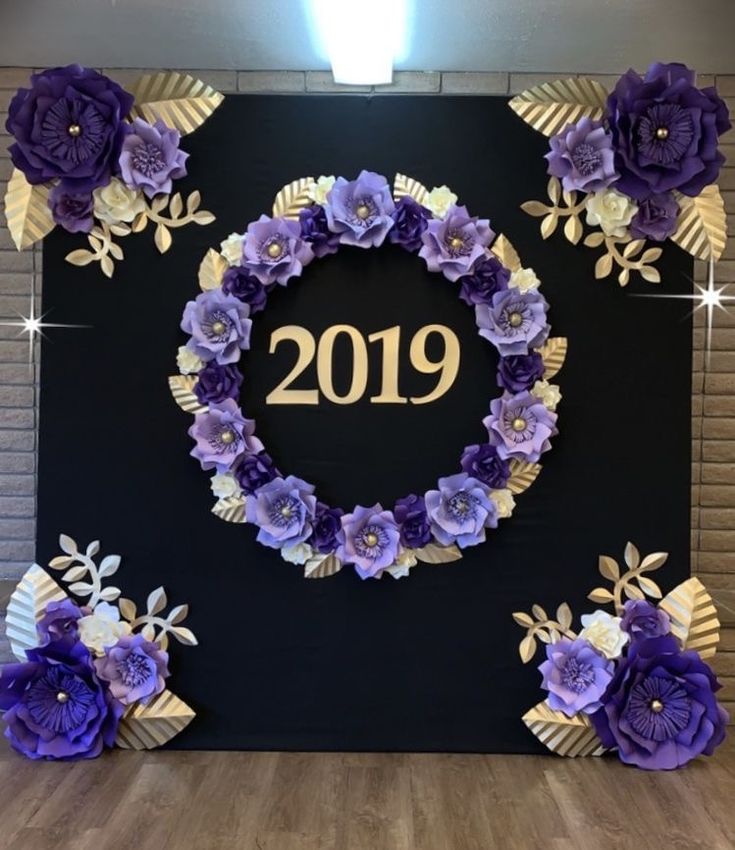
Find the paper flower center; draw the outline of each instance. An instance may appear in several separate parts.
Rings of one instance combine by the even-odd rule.
[[[138,687],[146,682],[151,676],[150,662],[147,656],[135,652],[130,654],[123,660],[118,663],[117,667],[117,671],[123,683],[128,687],[133,688]]]
[[[229,453],[240,441],[241,437],[231,426],[224,424],[219,424],[214,427],[209,436],[208,442],[214,451],[219,454]]]
[[[572,151],[571,156],[574,165],[577,170],[582,176],[587,177],[591,176],[601,166],[602,160],[602,153],[592,145],[586,142],[582,142]]]
[[[530,326],[531,322],[531,317],[529,308],[524,302],[508,303],[501,313],[499,323],[501,329],[506,336],[512,336],[516,334],[522,334],[526,332]]]
[[[350,218],[352,223],[366,228],[372,225],[378,212],[376,205],[372,198],[368,197],[361,197],[363,198],[350,199],[349,207],[352,212]]]
[[[588,663],[580,662],[576,657],[569,657],[561,673],[561,679],[564,686],[578,694],[582,693],[588,689],[594,682],[595,678],[595,671],[593,666]]]
[[[287,252],[287,238],[281,234],[277,233],[272,235],[261,244],[259,248],[259,255],[261,260],[267,263],[272,264],[281,260]]]
[[[378,557],[389,543],[388,536],[383,528],[375,524],[368,524],[360,531],[355,540],[355,548],[360,556],[374,559]]]
[[[141,143],[132,152],[131,158],[134,169],[145,176],[150,178],[164,169],[166,165],[165,159],[161,150],[158,146],[152,143]]]
[[[666,166],[678,163],[685,155],[694,137],[694,127],[690,114],[677,104],[653,104],[640,119],[638,129],[638,146],[642,154],[657,164]]]
[[[58,667],[53,667],[45,675],[30,685],[26,694],[25,702],[30,715],[35,723],[55,733],[66,733],[82,725],[89,709],[94,702],[95,696],[91,689],[75,675]],[[59,699],[59,694],[64,694],[66,699]]]
[[[203,326],[204,333],[212,342],[224,342],[229,339],[232,327],[232,321],[228,315],[222,311],[215,311],[207,317],[207,321]]]
[[[624,714],[634,731],[642,737],[659,742],[671,739],[688,725],[691,712],[690,700],[686,692],[677,681],[660,677],[652,676],[641,681],[632,688]]]
[[[532,439],[536,429],[536,418],[530,410],[524,407],[519,407],[515,409],[506,409],[503,414],[502,423],[504,433],[506,437],[516,443],[525,442]]]
[[[280,529],[287,528],[292,524],[300,522],[301,514],[301,504],[298,499],[292,496],[282,496],[275,499],[270,508],[270,519],[273,525]]]
[[[70,161],[77,166],[96,155],[104,143],[107,123],[94,104],[78,100],[69,100],[62,98],[52,105],[43,117],[40,134],[43,146],[58,160]]]
[[[448,499],[445,506],[448,515],[453,519],[460,522],[464,522],[475,518],[477,507],[477,501],[476,497],[466,491],[460,491]]]
[[[444,245],[446,252],[452,257],[461,257],[471,255],[474,244],[474,240],[472,236],[459,230],[451,230],[445,235]]]

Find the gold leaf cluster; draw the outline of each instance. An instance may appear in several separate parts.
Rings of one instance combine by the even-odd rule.
[[[523,612],[514,612],[512,616],[515,622],[527,630],[526,634],[519,646],[519,653],[524,664],[530,662],[535,655],[538,645],[537,641],[547,644],[557,642],[562,636],[573,639],[577,636],[571,629],[573,618],[571,609],[565,601],[557,609],[555,618],[551,618],[541,606],[537,604],[532,605],[530,614]]]

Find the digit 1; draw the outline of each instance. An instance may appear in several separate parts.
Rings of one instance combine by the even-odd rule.
[[[400,326],[396,326],[368,335],[369,343],[381,341],[383,345],[382,370],[382,385],[379,395],[370,397],[370,403],[407,403],[408,399],[400,395],[398,390],[399,366]]]

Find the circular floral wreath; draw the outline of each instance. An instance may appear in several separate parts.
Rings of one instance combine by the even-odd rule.
[[[485,541],[486,531],[513,512],[515,495],[530,486],[540,470],[538,462],[555,434],[560,389],[548,380],[561,368],[566,350],[565,338],[549,339],[548,308],[533,269],[524,268],[508,240],[492,231],[487,220],[471,216],[446,185],[430,191],[413,179],[397,174],[393,194],[384,176],[363,170],[355,181],[332,177],[302,178],[283,188],[276,198],[272,218],[264,215],[248,226],[245,234],[234,234],[205,256],[198,275],[203,292],[185,306],[181,327],[191,338],[178,352],[179,375],[168,379],[176,402],[195,417],[189,433],[196,443],[191,453],[205,470],[216,470],[210,485],[218,501],[212,511],[225,520],[256,524],[258,542],[278,550],[287,562],[304,565],[306,577],[325,577],[352,563],[360,578],[403,577],[418,562],[439,563],[460,559],[462,549]],[[429,271],[441,273],[457,287],[459,297],[475,310],[479,334],[495,346],[500,356],[497,379],[502,395],[491,402],[489,415],[483,419],[488,435],[487,443],[465,447],[458,472],[439,479],[435,489],[399,498],[391,511],[378,504],[343,511],[318,500],[313,485],[279,470],[255,432],[255,422],[245,417],[237,401],[243,376],[237,365],[243,350],[249,348],[252,316],[265,308],[270,289],[300,275],[307,264],[346,247],[377,248],[387,240],[423,257]]]

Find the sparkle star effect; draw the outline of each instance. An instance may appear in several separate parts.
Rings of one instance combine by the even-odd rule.
[[[35,300],[32,296],[28,317],[19,313],[19,321],[0,321],[0,326],[9,327],[17,327],[20,329],[18,335],[28,334],[29,342],[29,366],[33,366],[34,362],[35,343],[38,336],[46,339],[45,328],[89,328],[89,325],[85,325],[43,322],[43,318],[48,314],[35,315]]]

